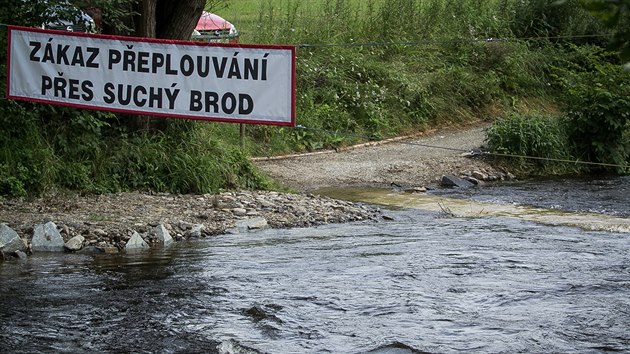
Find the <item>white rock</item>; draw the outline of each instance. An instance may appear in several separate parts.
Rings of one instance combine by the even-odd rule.
[[[64,245],[65,248],[71,251],[77,251],[82,249],[85,238],[81,235],[77,235],[68,240]]]
[[[146,250],[150,248],[150,247],[147,242],[144,241],[140,235],[136,232],[134,232],[132,236],[126,244],[125,249],[125,251],[137,251]]]
[[[31,242],[32,250],[42,252],[64,252],[64,242],[56,226],[53,222],[47,222],[49,223],[37,225],[34,230],[34,234]]]
[[[9,254],[19,250],[20,251],[26,250],[26,246],[23,240],[19,236],[16,231],[12,229],[5,224],[0,224],[0,251]]]
[[[268,227],[268,223],[266,219],[262,217],[253,218],[240,220],[236,221],[236,228],[241,232],[245,232],[249,230],[259,230],[264,229]]]
[[[168,230],[164,225],[161,224],[156,227],[156,236],[159,242],[160,242],[165,246],[172,243],[173,239],[170,235],[170,234]]]

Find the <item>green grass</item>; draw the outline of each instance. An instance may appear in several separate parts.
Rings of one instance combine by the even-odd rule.
[[[347,9],[351,9],[353,16],[366,17],[368,9],[368,4],[371,3],[375,6],[379,6],[384,0],[345,0],[341,1],[321,0],[251,0],[235,1],[227,1],[227,6],[218,8],[215,12],[235,25],[241,34],[241,40],[246,43],[258,43],[262,36],[267,36],[274,31],[283,32],[287,35],[305,30],[321,32],[329,29],[327,23],[342,21],[338,16],[322,17],[330,14],[331,11]],[[285,37],[277,35],[277,39]],[[284,38],[300,38],[288,36]],[[286,44],[290,42],[279,43],[275,44]]]
[[[501,162],[520,175],[538,175],[573,174],[586,171],[587,167],[578,163],[566,162],[579,160],[575,157],[574,150],[575,146],[568,133],[568,127],[571,123],[566,117],[557,115],[539,114],[533,112],[526,114],[511,114],[496,121],[487,131],[486,142],[490,151],[495,153],[511,155],[520,157],[501,159]],[[540,159],[528,159],[523,156],[539,158]]]
[[[576,3],[565,9],[551,7],[552,0],[366,0],[245,0],[230,2],[219,14],[234,23],[241,32],[241,43],[282,44],[314,44],[310,47],[297,47],[297,123],[316,130],[307,131],[263,126],[248,127],[246,146],[250,154],[275,154],[343,146],[363,139],[357,137],[382,138],[413,132],[440,125],[465,124],[473,120],[489,119],[522,106],[521,102],[536,100],[555,101],[549,73],[551,68],[564,54],[562,47],[547,41],[513,41],[485,42],[485,38],[512,38],[516,35],[530,35],[561,34],[570,29],[579,34],[577,20],[565,21],[560,15],[579,11]],[[541,22],[538,33],[522,20],[521,16],[549,18],[557,22]],[[351,43],[414,42],[410,45],[396,44],[373,46],[345,46]],[[213,125],[212,130],[226,130],[225,136],[233,136],[233,128]],[[588,21],[582,19],[583,28],[588,28]]]
[[[561,6],[555,6],[553,0],[362,0],[228,0],[224,5],[212,10],[234,24],[242,34],[242,40],[247,43],[299,44],[313,42],[334,42],[374,40],[411,40],[433,38],[441,39],[503,37],[524,37],[554,35],[589,34],[602,30],[593,18],[580,8],[576,0],[572,0]],[[213,1],[207,1],[210,8]]]
[[[584,40],[519,40],[514,38],[598,33],[596,25],[573,0],[560,7],[551,6],[553,0],[233,0],[225,8],[210,9],[235,24],[241,33],[241,43],[315,45],[297,48],[296,91],[297,124],[307,126],[309,130],[270,126],[246,126],[246,137],[241,146],[238,124],[169,120],[165,130],[149,134],[132,130],[124,117],[106,113],[42,105],[21,104],[0,100],[0,195],[38,195],[56,189],[102,192],[136,189],[188,193],[205,193],[227,188],[273,188],[272,184],[253,167],[247,156],[276,154],[338,147],[369,139],[379,139],[444,125],[467,124],[474,120],[489,120],[529,110],[532,102],[541,107],[553,107],[562,95],[562,74],[570,78],[571,66],[566,73],[552,69],[573,62],[577,56],[567,44],[583,44]],[[22,15],[11,6],[0,6],[0,19],[7,23],[10,18]],[[348,46],[348,43],[397,42],[388,45]],[[506,128],[506,134],[530,137]],[[484,41],[490,38],[512,38],[508,41]],[[0,51],[0,70],[7,60]],[[6,36],[0,36],[0,44],[6,48]],[[545,125],[539,121],[538,129],[545,133]]]

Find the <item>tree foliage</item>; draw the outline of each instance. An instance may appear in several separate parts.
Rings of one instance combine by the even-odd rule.
[[[228,146],[185,121],[161,119],[161,123],[169,120],[163,131],[148,133],[130,129],[130,118],[111,113],[0,99],[0,196],[34,196],[65,189],[86,192],[113,192],[133,189],[187,193],[207,193],[223,188],[265,188],[267,181],[256,172],[249,161],[238,149]],[[75,3],[77,7],[68,6],[67,10],[50,12],[49,8],[66,0],[22,0],[0,1],[0,23],[23,26],[38,27],[57,18],[74,18],[80,9],[99,8],[104,33],[124,35],[139,35],[136,18],[144,18],[136,0],[93,0]],[[188,38],[203,8],[203,2],[152,1],[163,17],[167,13],[175,14],[168,21],[160,19],[157,35],[183,39]],[[0,96],[6,96],[7,36],[6,27],[0,25]]]
[[[630,73],[620,70],[614,56],[598,48],[576,48],[579,64],[568,62],[556,69],[564,94],[564,109],[569,120],[568,132],[576,147],[577,158],[581,160],[612,164],[621,166],[610,170],[622,173],[630,172],[626,166],[630,160],[630,143],[628,136],[630,125]]]
[[[582,7],[587,10],[593,15],[601,20],[604,25],[613,31],[612,38],[610,42],[610,48],[619,52],[622,59],[626,64],[625,69],[630,71],[630,0],[579,0]],[[563,6],[570,0],[559,0],[554,3],[559,6]]]

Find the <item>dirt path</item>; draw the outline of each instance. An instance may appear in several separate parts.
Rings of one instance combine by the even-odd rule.
[[[372,146],[361,147],[340,152],[334,152],[291,157],[274,160],[258,160],[254,163],[271,177],[289,187],[302,191],[311,191],[328,187],[388,187],[394,184],[404,187],[430,187],[438,184],[443,175],[462,175],[477,171],[493,175],[501,173],[480,158],[469,158],[462,156],[462,152],[478,148],[483,145],[485,135],[484,130],[486,126],[478,126],[469,128],[437,131],[427,136]],[[442,148],[428,147],[435,146]]]

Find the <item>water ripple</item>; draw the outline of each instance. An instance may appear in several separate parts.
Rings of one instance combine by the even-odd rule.
[[[416,210],[396,210],[394,221],[326,226],[312,229],[268,230],[258,233],[220,236],[204,241],[177,244],[175,248],[148,254],[116,257],[34,256],[25,262],[0,264],[0,346],[14,352],[122,352],[322,353],[526,352],[565,352],[630,351],[630,246],[627,235],[602,232],[590,232],[568,227],[551,227],[509,218],[438,218],[435,213]]]

